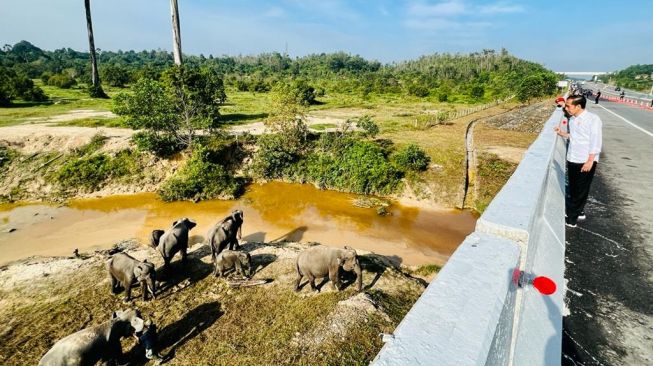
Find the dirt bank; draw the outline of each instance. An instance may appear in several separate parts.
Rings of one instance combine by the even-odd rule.
[[[143,302],[139,287],[131,292],[138,298],[128,305],[122,303],[122,295],[112,295],[104,264],[109,252],[84,253],[78,258],[32,258],[0,269],[0,362],[4,365],[36,364],[39,359],[60,337],[107,320],[112,311],[130,306],[137,306],[146,318],[158,324],[161,353],[171,354],[175,365],[221,364],[368,364],[382,345],[379,333],[392,331],[424,289],[426,281],[412,277],[408,268],[397,268],[385,257],[369,253],[359,253],[362,266],[364,292],[358,293],[351,285],[354,277],[345,277],[347,288],[341,292],[332,291],[328,283],[319,294],[311,293],[306,286],[297,294],[292,291],[295,275],[294,262],[298,252],[307,246],[296,243],[271,244],[248,242],[242,247],[253,255],[254,279],[268,281],[266,285],[238,288],[230,288],[229,281],[211,276],[210,252],[207,246],[199,244],[192,247],[186,267],[175,259],[168,274],[159,272],[159,290],[155,301]],[[162,261],[154,249],[125,241],[118,247],[138,259],[150,259],[160,268]],[[123,348],[132,364],[143,364],[142,350],[135,349],[133,340],[123,340]]]

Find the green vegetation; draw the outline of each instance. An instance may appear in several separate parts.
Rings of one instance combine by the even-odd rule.
[[[47,100],[47,97],[41,88],[35,85],[32,80],[23,75],[17,74],[14,70],[0,66],[0,106],[9,106],[14,99],[21,99],[25,101],[30,101],[41,102]]]
[[[429,264],[427,265],[423,265],[414,270],[413,273],[422,276],[429,276],[431,275],[439,272],[441,268],[442,267],[434,264]]]
[[[630,66],[613,74],[604,76],[603,79],[609,78],[618,86],[631,89],[645,92],[649,92],[653,86],[653,64],[647,64],[641,65],[639,64]]]
[[[529,83],[529,95],[544,96],[551,92],[548,81],[557,77],[538,64],[518,59],[505,51],[484,50],[469,54],[435,54],[396,64],[386,65],[342,52],[330,54],[316,54],[294,59],[278,53],[261,54],[256,56],[221,57],[185,55],[185,65],[192,68],[210,69],[222,76],[226,86],[241,91],[264,93],[273,90],[279,81],[294,85],[308,104],[315,104],[318,100],[333,94],[345,94],[366,99],[381,95],[399,95],[443,102],[474,103],[498,99],[517,94],[525,77],[536,75],[547,83]],[[0,51],[0,67],[10,68],[32,79],[40,78],[44,74],[59,74],[64,72],[85,85],[90,79],[90,69],[88,53],[65,49],[44,51],[25,41]],[[100,77],[110,85],[121,86],[132,84],[144,77],[158,80],[172,64],[172,54],[164,51],[119,52],[103,51],[99,56]]]
[[[481,154],[478,158],[478,173],[477,184],[479,188],[474,206],[478,212],[483,212],[492,200],[515,170],[518,164],[516,164],[502,160],[497,156],[493,154]]]
[[[182,148],[191,147],[198,130],[203,129],[207,130],[216,127],[220,116],[219,111],[220,105],[226,101],[226,96],[221,78],[213,70],[175,66],[165,71],[160,81],[144,78],[140,79],[134,86],[131,93],[120,93],[115,97],[114,112],[126,117],[126,123],[131,127],[137,129],[147,129],[151,134],[164,135],[165,140],[173,138]]]
[[[122,150],[113,156],[103,153],[97,153],[105,143],[106,137],[98,134],[94,136],[89,143],[77,149],[72,154],[67,155],[63,163],[54,173],[52,178],[65,190],[78,189],[86,192],[90,192],[98,190],[108,181],[127,177],[134,180],[139,174],[141,170],[141,159],[140,154],[131,150]]]
[[[5,168],[3,167],[7,166],[19,155],[15,150],[0,146],[0,172]]]
[[[423,171],[427,169],[430,162],[430,158],[426,154],[420,147],[415,144],[409,144],[396,152],[393,156],[393,160],[398,168],[407,171],[407,170],[418,171]]]
[[[238,196],[243,190],[244,182],[240,179],[235,178],[224,166],[220,164],[222,153],[220,150],[212,150],[201,145],[194,149],[190,158],[184,167],[172,177],[162,184],[158,192],[160,196],[164,201],[186,200],[205,200],[218,198],[227,199],[232,199]],[[223,150],[227,146],[222,146]]]

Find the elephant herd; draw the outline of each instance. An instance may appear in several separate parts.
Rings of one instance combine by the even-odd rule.
[[[143,320],[137,310],[128,310],[114,313],[109,321],[96,326],[81,330],[58,341],[42,358],[38,365],[91,365],[99,361],[115,362],[122,353],[120,342],[121,338],[142,330]],[[319,290],[315,283],[316,278],[329,278],[334,289],[339,291],[343,289],[339,275],[341,269],[355,272],[358,292],[362,290],[362,271],[356,251],[346,246],[342,249],[318,245],[305,249],[296,257],[295,268],[297,276],[294,286],[295,292],[299,291],[302,278],[306,277],[313,291]],[[237,209],[212,227],[207,234],[207,242],[210,247],[215,276],[221,277],[232,267],[237,274],[247,278],[251,278],[251,254],[240,249],[239,241],[242,237],[243,212]],[[125,253],[117,253],[107,260],[106,265],[111,283],[111,293],[116,294],[125,289],[125,302],[131,301],[131,287],[136,284],[140,284],[144,300],[148,300],[148,294],[155,300],[157,290],[155,265],[146,260],[140,261]],[[182,264],[186,264],[189,236],[189,232],[196,226],[196,222],[188,218],[183,218],[173,222],[168,230],[154,230],[151,235],[150,243],[161,255],[164,261],[163,270],[167,269],[176,253],[180,253]]]

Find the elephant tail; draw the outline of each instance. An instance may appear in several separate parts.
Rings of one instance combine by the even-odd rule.
[[[158,246],[160,239],[162,236],[164,232],[164,230],[157,229],[152,231],[150,239],[150,247],[151,245],[154,249],[155,248]]]

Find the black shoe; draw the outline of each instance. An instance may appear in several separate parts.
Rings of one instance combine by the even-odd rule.
[[[576,220],[572,220],[569,218],[568,217],[565,221],[565,225],[568,227],[573,227],[571,228],[577,227],[577,222]]]
[[[581,212],[578,217],[577,219],[580,220],[584,220],[586,219],[586,215],[584,211],[581,211]]]

